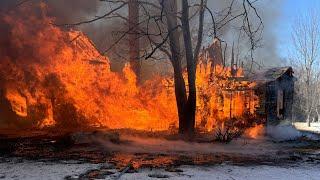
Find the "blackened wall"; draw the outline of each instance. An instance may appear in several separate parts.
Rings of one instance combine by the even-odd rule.
[[[288,71],[288,72],[284,74],[276,80],[268,82],[265,86],[266,90],[265,97],[265,107],[267,123],[269,125],[275,125],[279,124],[281,120],[292,120],[292,106],[293,102],[294,86],[294,78],[292,75],[291,71]],[[278,107],[279,103],[278,104],[279,99],[281,100],[283,104],[283,108]],[[280,96],[281,92],[283,94]]]

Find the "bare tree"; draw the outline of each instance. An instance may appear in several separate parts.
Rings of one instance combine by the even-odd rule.
[[[186,89],[185,82],[182,74],[181,59],[183,55],[179,53],[181,53],[179,36],[177,17],[178,14],[177,9],[177,1],[164,0],[159,2],[163,7],[167,21],[167,26],[169,34],[170,47],[171,51],[171,61],[174,68],[175,89],[176,95],[179,114],[179,132],[182,134],[188,135],[190,136],[194,134],[195,123],[196,103],[196,61],[199,54],[202,41],[203,31],[203,21],[204,17],[205,1],[201,0],[200,4],[199,19],[198,36],[198,40],[196,44],[196,47],[193,51],[189,21],[189,4],[187,0],[181,0],[182,5],[181,26],[183,37],[184,50],[187,64],[188,84],[188,95]]]
[[[183,72],[181,62],[182,64],[182,57],[180,43],[180,35],[178,29],[178,23],[176,15],[177,13],[177,2],[175,1],[163,1],[159,3],[161,3],[163,7],[163,11],[164,11],[167,22],[167,29],[170,33],[168,34],[171,54],[169,54],[170,60],[172,64],[174,72],[174,78],[175,92],[178,112],[179,120],[179,131],[181,134],[186,127],[185,123],[186,121],[185,111],[184,108],[186,104],[187,98],[185,83],[184,79],[183,78]]]
[[[298,90],[299,95],[304,99],[299,102],[300,108],[304,111],[308,125],[309,127],[312,120],[312,114],[317,113],[318,115],[318,106],[320,105],[319,98],[314,98],[319,96],[319,72],[317,72],[319,67],[320,39],[320,29],[319,18],[316,13],[313,12],[307,15],[302,15],[298,18],[293,26],[292,40],[294,47],[293,57],[292,58],[297,67],[298,81]]]

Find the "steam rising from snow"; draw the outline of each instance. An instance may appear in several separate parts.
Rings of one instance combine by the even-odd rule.
[[[91,140],[103,146],[106,150],[111,151],[117,151],[131,153],[151,153],[172,154],[179,153],[194,154],[219,153],[217,152],[230,153],[255,154],[274,153],[276,148],[272,144],[268,143],[260,143],[264,141],[258,140],[253,139],[247,140],[241,138],[235,140],[228,144],[222,143],[205,143],[191,142],[187,142],[180,140],[169,140],[161,138],[139,137],[124,135],[119,137],[121,140],[127,142],[118,144],[110,141],[101,136],[94,136]]]
[[[314,134],[310,132],[306,131],[303,132],[298,130],[292,125],[290,121],[285,121],[276,126],[267,126],[266,131],[268,136],[274,139],[275,140],[281,141],[292,140],[296,140],[303,137],[312,140],[319,140],[319,135]]]
[[[285,125],[272,126],[268,126],[267,129],[267,134],[271,137],[277,140],[293,140],[298,138],[302,136],[302,133],[296,129],[291,125],[287,124],[283,124]]]

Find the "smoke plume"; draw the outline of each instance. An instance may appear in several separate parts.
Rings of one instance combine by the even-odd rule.
[[[254,60],[260,64],[266,66],[276,66],[282,63],[280,58],[277,52],[277,46],[278,42],[276,36],[276,32],[274,32],[274,27],[279,23],[281,12],[282,5],[282,1],[261,0],[263,1],[255,1],[253,4],[261,18],[263,24],[262,35],[257,34],[257,39],[261,38],[258,45],[260,47],[254,51]],[[235,54],[239,53],[239,61],[250,61],[250,55],[249,51],[250,49],[250,45],[248,41],[248,37],[244,37],[243,31],[239,39],[239,30],[243,23],[243,17],[236,19],[222,28],[223,29],[218,30],[217,35],[223,40],[227,42],[229,49],[227,55],[228,61],[231,57],[231,48],[233,43],[235,43]],[[208,1],[208,7],[214,11],[212,12],[224,12],[224,16],[228,9],[232,1],[230,0],[224,1],[216,0]],[[242,1],[235,1],[231,12],[234,16],[242,13],[243,9],[242,5]],[[253,13],[253,9],[249,14],[249,20],[253,28],[257,28],[261,20]],[[217,22],[225,16],[220,17],[217,15]],[[210,23],[210,16],[208,20]]]

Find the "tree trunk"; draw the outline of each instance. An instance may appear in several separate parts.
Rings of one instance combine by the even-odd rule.
[[[178,111],[179,123],[179,133],[184,135],[188,126],[187,121],[188,123],[186,112],[187,96],[184,79],[182,75],[181,62],[180,65],[174,65],[174,75],[175,93]]]
[[[310,127],[311,126],[310,113],[308,113],[307,118],[307,126]]]
[[[187,95],[186,91],[185,82],[183,78],[183,73],[181,65],[181,61],[182,57],[180,53],[181,53],[180,40],[180,34],[178,29],[177,14],[177,4],[175,0],[165,0],[161,1],[159,2],[162,3],[167,22],[167,27],[169,35],[169,39],[171,54],[171,62],[173,66],[174,73],[174,77],[175,93],[178,112],[179,122],[179,132],[180,134],[184,134],[185,130],[187,127],[187,122],[186,118],[187,118],[185,109],[187,101]]]
[[[128,0],[129,12],[129,16],[128,20],[129,26],[129,53],[130,63],[131,67],[135,73],[137,78],[137,83],[139,84],[141,80],[141,70],[140,53],[140,48],[138,32],[139,28],[139,5],[138,0]]]
[[[167,22],[167,27],[169,35],[169,39],[171,52],[171,61],[174,69],[175,91],[179,117],[179,133],[184,135],[188,137],[193,137],[195,130],[196,100],[196,60],[198,56],[202,41],[203,28],[204,16],[204,0],[201,0],[201,6],[199,18],[198,43],[197,43],[194,54],[193,53],[192,43],[190,30],[189,19],[189,6],[187,0],[182,0],[182,6],[181,27],[183,34],[184,44],[184,48],[187,64],[188,84],[188,88],[189,92],[187,96],[185,82],[183,78],[183,72],[181,66],[181,61],[182,57],[181,53],[180,40],[179,41],[180,34],[177,28],[178,28],[177,17],[178,17],[177,8],[177,0],[159,0],[164,10]]]
[[[189,8],[188,1],[186,0],[182,0],[182,16],[181,18],[183,35],[184,39],[184,43],[186,56],[187,65],[188,81],[189,94],[185,110],[186,112],[186,125],[187,125],[185,129],[182,129],[182,133],[186,133],[189,135],[194,135],[195,125],[196,101],[196,64],[194,56],[193,58],[193,53],[191,37],[189,22]]]
[[[317,117],[316,122],[320,122],[319,121],[320,116],[318,108],[320,107],[316,107],[316,111]]]

